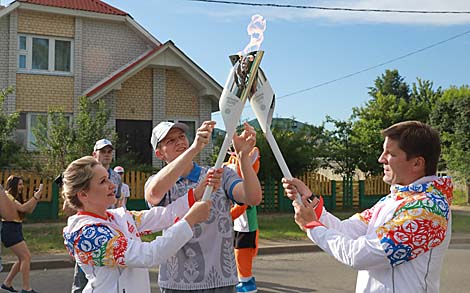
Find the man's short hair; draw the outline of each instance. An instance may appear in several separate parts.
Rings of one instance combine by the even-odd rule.
[[[429,125],[418,121],[405,121],[394,124],[381,132],[383,136],[398,142],[398,146],[407,154],[407,160],[418,157],[423,157],[425,160],[425,175],[429,176],[437,174],[437,167],[441,150],[441,145],[439,133]]]
[[[165,138],[169,131],[173,128],[178,128],[184,131],[184,132],[188,131],[189,127],[186,124],[177,122],[178,123],[175,123],[167,121],[163,121],[153,128],[152,133],[151,139],[150,141],[153,148],[155,151],[157,148],[159,143]]]

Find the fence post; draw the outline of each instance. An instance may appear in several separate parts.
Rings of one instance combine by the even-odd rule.
[[[332,198],[331,205],[331,209],[332,211],[336,209],[336,180],[331,180],[331,188],[332,192],[331,196]]]
[[[59,189],[58,185],[54,182],[52,184],[51,206],[50,215],[51,220],[52,219],[58,219],[59,207]]]
[[[292,212],[293,210],[292,201],[285,196],[284,193],[284,189],[281,181],[275,181],[278,192],[278,196],[279,210],[281,212]]]
[[[359,180],[359,206],[362,210],[364,208],[363,206],[364,202],[365,190],[365,180]]]

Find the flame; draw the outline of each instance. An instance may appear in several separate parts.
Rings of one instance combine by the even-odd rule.
[[[250,41],[243,51],[238,54],[245,55],[253,51],[258,51],[264,39],[264,35],[263,34],[266,28],[266,21],[263,16],[257,14],[252,16],[251,21],[247,28],[248,35],[250,35]]]

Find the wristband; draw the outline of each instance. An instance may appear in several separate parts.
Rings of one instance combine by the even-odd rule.
[[[303,227],[309,229],[310,229],[322,226],[324,226],[320,221],[316,220],[313,221],[308,223]]]

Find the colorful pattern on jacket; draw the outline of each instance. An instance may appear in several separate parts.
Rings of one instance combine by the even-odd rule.
[[[450,213],[449,214],[452,197],[452,183],[450,178],[444,177],[427,183],[421,184],[414,184],[406,186],[393,185],[391,194],[381,199],[381,203],[390,200],[400,202],[395,210],[392,219],[377,228],[376,232],[392,266],[398,265],[404,262],[409,261],[437,246],[445,239]],[[368,224],[375,213],[375,209],[381,208],[380,202],[371,209],[367,210],[360,214],[360,219],[364,222]]]
[[[117,265],[123,266],[125,265],[124,256],[128,243],[126,237],[119,231],[116,232],[112,230],[107,226],[100,224],[94,224],[82,227],[81,229],[69,234],[64,234],[65,241],[68,252],[72,256],[77,255],[82,263],[94,266],[109,266],[113,267]]]
[[[97,266],[126,266],[125,261],[124,254],[128,246],[128,241],[126,237],[120,230],[110,228],[107,223],[96,223],[85,225],[78,230],[71,233],[64,233],[65,244],[68,252],[72,257],[77,255],[81,262],[88,265]],[[142,223],[142,211],[132,211],[130,213],[135,223],[135,225],[127,221],[126,225],[129,232],[138,237],[152,233],[152,230],[146,230],[138,231]],[[108,219],[113,220],[114,216],[107,212]]]

